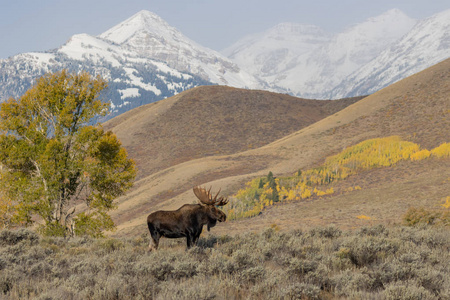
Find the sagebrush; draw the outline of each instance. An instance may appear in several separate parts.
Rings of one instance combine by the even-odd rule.
[[[234,236],[210,236],[200,239],[198,246],[186,251],[182,240],[165,240],[157,252],[147,253],[148,235],[128,239],[58,238],[40,237],[34,232],[26,230],[0,232],[0,298],[5,299],[237,299],[330,299],[339,298],[362,299],[450,299],[450,257],[449,253],[450,237],[449,231],[443,227],[433,228],[400,227],[390,228],[380,226],[361,228],[356,231],[343,231],[335,227],[315,228],[309,231],[279,232],[273,227],[258,234],[250,233]]]

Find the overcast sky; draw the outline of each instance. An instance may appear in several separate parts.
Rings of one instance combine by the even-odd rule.
[[[291,22],[316,25],[329,32],[338,32],[353,24],[361,22],[370,17],[376,16],[392,8],[398,8],[412,18],[421,19],[450,8],[450,0],[280,0],[109,0],[0,0],[0,58],[5,58],[19,53],[35,51],[44,51],[57,48],[63,44],[74,34],[85,33],[95,36],[118,24],[141,10],[148,10],[154,12],[191,39],[204,46],[220,51],[246,35],[263,31],[281,22]]]

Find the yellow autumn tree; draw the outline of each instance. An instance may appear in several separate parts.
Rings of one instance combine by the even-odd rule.
[[[95,120],[108,112],[109,104],[101,101],[99,97],[101,91],[108,85],[100,76],[95,78],[85,72],[77,74],[64,71],[47,74],[39,79],[36,84],[19,99],[11,99],[1,104],[0,117],[0,164],[2,168],[1,189],[9,208],[14,202],[15,221],[26,225],[34,222],[36,215],[42,220],[41,232],[47,235],[66,236],[68,225],[75,225],[75,233],[80,235],[87,234],[95,236],[102,235],[102,230],[111,229],[115,226],[108,214],[109,210],[115,208],[114,199],[121,195],[132,186],[136,172],[134,162],[127,157],[127,153],[113,132],[105,132]],[[77,211],[76,206],[84,202],[85,208],[81,211]]]

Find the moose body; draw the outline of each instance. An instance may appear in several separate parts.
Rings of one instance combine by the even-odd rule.
[[[222,222],[226,221],[226,215],[219,209],[215,206],[221,206],[226,204],[227,200],[222,197],[217,199],[218,193],[213,199],[210,192],[204,189],[196,187],[194,192],[201,202],[200,204],[186,204],[174,211],[157,211],[151,214],[147,218],[147,222],[151,237],[150,250],[158,248],[160,237],[173,238],[180,238],[185,237],[187,242],[187,249],[196,244],[203,229],[203,225],[207,225],[208,231],[216,225],[217,221]]]

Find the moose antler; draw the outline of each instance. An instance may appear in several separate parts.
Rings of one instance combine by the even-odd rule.
[[[204,188],[198,186],[193,188],[194,193],[200,201],[202,203],[206,205],[211,205],[222,206],[227,204],[228,203],[228,199],[222,196],[218,198],[217,198],[221,190],[220,188],[219,191],[215,196],[213,199],[211,192],[211,186],[208,191]]]

